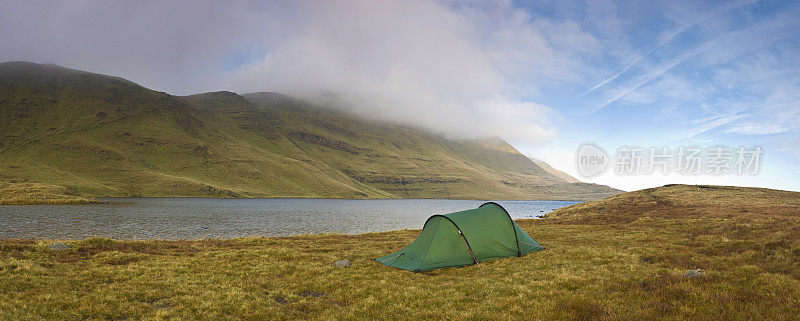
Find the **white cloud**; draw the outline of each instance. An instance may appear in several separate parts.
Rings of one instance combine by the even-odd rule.
[[[541,84],[579,79],[586,66],[582,60],[600,50],[598,43],[575,22],[535,17],[505,1],[483,2],[453,2],[430,0],[351,1],[245,1],[227,2],[205,1],[123,1],[85,0],[62,2],[32,1],[5,1],[0,16],[0,59],[55,63],[68,67],[121,76],[154,89],[183,94],[226,89],[238,92],[274,91],[314,98],[324,92],[335,94],[340,103],[361,114],[416,125],[461,136],[512,135],[517,139],[538,143],[555,134],[547,118],[554,111],[533,101],[517,98],[535,96]]]
[[[51,1],[36,0],[10,1],[0,1],[0,61],[17,60],[59,64],[67,67],[121,76],[157,90],[164,90],[175,93],[193,93],[197,90],[210,90],[209,80],[223,70],[225,60],[246,45],[252,36],[269,23],[259,21],[250,12],[250,4],[237,2],[225,3],[210,1],[107,1],[97,0]]]
[[[431,1],[412,0],[377,2],[345,1],[297,3],[289,16],[278,18],[287,34],[279,41],[269,41],[269,53],[263,60],[243,66],[228,76],[230,87],[242,91],[272,90],[312,98],[324,92],[335,92],[338,103],[358,113],[393,121],[415,124],[440,132],[470,137],[488,135],[499,135],[521,141],[540,142],[554,136],[554,130],[547,120],[554,110],[535,102],[516,99],[519,93],[537,89],[537,83],[577,78],[582,65],[580,56],[596,51],[596,42],[575,23],[536,19],[506,2],[472,5],[454,5]]]
[[[629,140],[650,144],[675,143],[714,143],[735,139],[743,144],[778,145],[800,130],[800,84],[797,39],[800,8],[797,4],[769,4],[747,0],[723,4],[702,2],[665,2],[642,4],[610,1],[548,2],[417,0],[339,0],[213,1],[209,0],[143,1],[78,0],[66,2],[37,0],[0,0],[0,60],[27,60],[121,76],[154,89],[182,95],[217,90],[283,92],[334,104],[365,116],[419,126],[464,137],[499,135],[572,174],[570,156],[576,143],[588,140],[611,145]],[[626,107],[586,115],[586,109],[601,109],[613,103]],[[619,179],[623,187],[650,183],[645,179]]]

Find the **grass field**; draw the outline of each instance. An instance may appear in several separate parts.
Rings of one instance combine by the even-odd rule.
[[[547,219],[518,221],[527,232],[548,249],[521,257],[489,261],[473,266],[415,273],[383,266],[373,259],[405,246],[418,235],[419,230],[355,235],[327,235],[219,240],[171,241],[121,241],[106,239],[67,240],[68,250],[56,251],[49,249],[50,240],[7,240],[0,242],[0,313],[2,319],[263,319],[352,319],[375,318],[400,319],[598,319],[791,320],[800,315],[800,193],[760,189],[677,185],[622,194],[603,201],[580,204],[556,211]],[[354,262],[350,268],[333,268],[332,261],[345,258]],[[681,275],[691,269],[703,269],[707,275],[690,279]]]
[[[0,205],[18,205],[41,204],[86,204],[100,202],[95,199],[79,196],[76,191],[70,190],[63,186],[35,183],[0,183]]]

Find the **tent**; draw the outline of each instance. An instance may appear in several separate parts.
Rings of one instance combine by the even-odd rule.
[[[389,266],[417,272],[449,267],[472,265],[487,260],[523,255],[530,252],[545,249],[513,221],[507,211],[497,203],[488,202],[475,209],[440,215],[433,215],[425,223],[421,233],[414,242],[399,251],[377,259],[380,263]]]

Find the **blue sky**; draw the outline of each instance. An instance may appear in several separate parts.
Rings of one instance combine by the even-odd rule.
[[[800,13],[800,3],[788,1],[512,1],[360,0],[220,1],[5,1],[0,16],[0,61],[25,60],[120,76],[154,89],[180,95],[219,90],[239,92],[274,91],[300,96],[369,117],[423,127],[441,134],[463,139],[499,135],[528,155],[548,161],[557,168],[577,176],[574,153],[582,143],[594,143],[613,155],[620,146],[663,147],[698,146],[761,147],[764,152],[759,175],[686,176],[678,175],[617,176],[610,172],[587,180],[629,190],[672,183],[744,185],[800,190]]]
[[[587,74],[576,81],[555,82],[527,98],[549,106],[557,106],[562,116],[553,121],[559,133],[544,147],[528,147],[529,154],[539,155],[573,174],[571,158],[577,146],[584,142],[594,142],[612,154],[620,146],[626,145],[666,147],[727,145],[734,148],[760,146],[764,149],[762,172],[758,176],[698,177],[670,176],[620,177],[608,174],[592,180],[628,189],[655,186],[671,182],[733,184],[800,190],[800,135],[800,5],[796,2],[764,1],[740,1],[736,2],[630,3],[604,3],[598,11],[588,5],[565,6],[560,2],[519,2],[531,15],[574,21],[598,42],[598,53],[585,58]],[[548,155],[548,149],[558,150],[562,155]]]

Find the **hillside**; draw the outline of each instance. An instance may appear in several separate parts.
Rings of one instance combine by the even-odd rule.
[[[800,220],[800,193],[796,192],[759,188],[726,186],[690,185],[673,184],[660,187],[619,194],[602,200],[582,203],[558,209],[548,214],[547,217],[578,222],[626,223],[649,220],[655,218],[672,220],[683,219],[755,219],[764,220],[785,219]]]
[[[529,157],[532,162],[538,166],[549,173],[563,180],[568,183],[576,183],[580,182],[578,179],[564,172],[554,168],[547,163],[541,160],[535,158]]]
[[[18,205],[41,204],[82,204],[99,203],[97,200],[80,196],[77,192],[73,191],[61,186],[47,184],[29,183],[0,183],[0,205]]]
[[[179,97],[151,90],[120,78],[79,71],[56,66],[21,62],[0,63],[0,183],[38,183],[62,186],[81,195],[97,196],[309,197],[338,198],[448,198],[574,200],[598,199],[619,192],[606,186],[567,182],[537,165],[501,139],[471,140],[448,139],[416,128],[369,120],[312,104],[282,94],[262,93],[239,95],[226,91]]]
[[[52,250],[52,240],[0,240],[0,319],[123,319],[132,317],[148,319],[382,319],[389,315],[391,319],[616,320],[795,320],[800,313],[800,193],[752,188],[674,185],[632,192],[559,210],[547,218],[516,221],[524,230],[548,249],[518,257],[486,261],[478,265],[418,273],[387,267],[373,260],[403,247],[419,236],[419,229],[345,236],[332,234],[269,238],[126,241],[105,239],[63,240],[68,249]],[[353,262],[350,268],[335,268],[330,263],[346,258]]]

